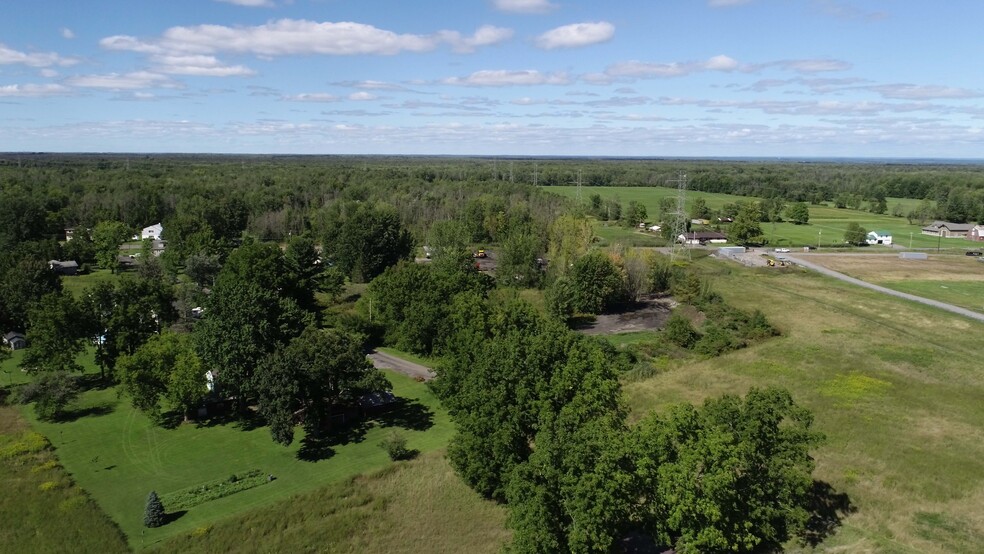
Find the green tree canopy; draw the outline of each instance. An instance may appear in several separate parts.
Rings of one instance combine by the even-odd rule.
[[[728,230],[729,240],[734,243],[745,246],[763,244],[765,241],[759,223],[761,218],[759,206],[755,203],[751,202],[740,202],[738,213],[730,225]]]
[[[117,221],[102,221],[95,226],[92,232],[92,239],[95,246],[97,262],[105,269],[110,269],[112,273],[116,273],[120,266],[118,258],[120,245],[131,237],[131,229],[124,223]]]
[[[29,372],[81,371],[82,367],[76,361],[76,357],[84,350],[86,335],[86,317],[80,302],[70,293],[66,291],[48,293],[30,308],[27,339],[30,346],[21,362],[21,366]]]
[[[302,412],[306,433],[316,436],[328,421],[332,411],[342,404],[352,404],[364,393],[390,389],[390,384],[379,370],[374,368],[362,350],[360,342],[350,335],[339,331],[308,328],[284,347],[276,351],[265,360],[258,371],[260,413],[268,420],[274,441],[286,446],[294,440],[294,416]]]
[[[856,222],[849,222],[844,233],[844,239],[848,244],[860,246],[867,244],[867,236],[868,232],[866,229]]]
[[[144,412],[156,421],[160,421],[162,400],[166,399],[186,415],[204,399],[207,391],[206,386],[205,371],[194,350],[191,336],[186,334],[164,333],[152,337],[131,355],[123,355],[116,361],[115,371],[122,390],[131,400],[134,407]]]
[[[708,401],[699,409],[688,405],[676,407],[666,415],[651,415],[635,430],[638,451],[636,458],[642,494],[637,517],[654,536],[665,541],[676,538],[677,552],[748,552],[774,549],[800,531],[807,520],[808,493],[812,484],[813,459],[808,452],[822,441],[822,435],[812,430],[812,417],[808,411],[796,405],[787,391],[770,388],[750,390],[744,399],[732,395]]]
[[[809,220],[809,208],[807,203],[803,202],[797,202],[790,205],[787,209],[787,217],[793,224],[800,225],[807,224]]]

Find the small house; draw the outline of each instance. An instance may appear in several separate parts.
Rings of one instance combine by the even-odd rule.
[[[17,332],[7,332],[3,337],[3,344],[12,350],[19,350],[27,347],[27,342],[24,334]]]
[[[691,231],[685,234],[682,234],[677,237],[677,241],[687,244],[696,245],[704,245],[709,243],[714,244],[722,244],[727,243],[727,236],[722,233],[714,231]]]
[[[984,241],[984,225],[975,225],[971,230],[968,235],[968,239],[975,241]]]
[[[59,275],[76,275],[78,272],[79,266],[77,262],[73,260],[66,261],[50,260],[49,263],[49,269]]]
[[[648,227],[648,230],[652,232],[658,232],[663,228],[659,225],[652,225]]]
[[[163,232],[163,228],[161,223],[159,223],[143,228],[141,231],[140,239],[142,240],[147,239],[156,240],[160,239]]]
[[[892,245],[892,236],[890,232],[878,230],[879,231],[872,231],[867,234],[866,242],[870,245]]]
[[[922,228],[922,234],[927,235],[945,238],[953,238],[968,237],[975,225],[948,222],[944,221],[935,221],[931,224]]]

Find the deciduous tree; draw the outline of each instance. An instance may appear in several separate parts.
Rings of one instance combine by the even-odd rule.
[[[355,338],[339,331],[309,328],[283,348],[276,351],[263,363],[258,372],[260,413],[268,420],[274,441],[287,447],[293,440],[293,419],[296,414],[303,414],[304,426],[308,434],[317,435],[329,420],[333,410],[343,403],[352,403],[365,393],[378,390],[387,390],[391,387],[381,372],[372,366]]]

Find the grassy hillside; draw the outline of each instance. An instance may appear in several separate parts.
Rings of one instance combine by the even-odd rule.
[[[909,225],[906,219],[887,215],[878,215],[863,211],[811,205],[809,225],[795,225],[791,223],[762,223],[762,230],[771,245],[780,245],[794,247],[843,245],[844,231],[849,223],[856,222],[869,230],[885,230],[892,233],[894,242],[905,247],[910,245],[910,232],[912,248],[935,249],[939,244],[942,248],[965,249],[973,247],[973,243],[964,239],[945,239],[941,241],[934,237],[920,235],[921,225]],[[646,207],[651,220],[659,213],[657,207],[660,199],[666,197],[676,197],[676,189],[660,187],[582,187],[581,196],[585,198],[592,194],[598,194],[604,199],[614,199],[626,205],[631,201],[641,202]],[[727,203],[746,202],[756,199],[740,196],[690,191],[688,195],[688,207],[698,197],[703,198],[711,209],[718,209]],[[577,187],[559,186],[545,189],[570,198],[576,197]],[[896,204],[902,204],[906,211],[919,202],[908,199],[888,199],[889,209]]]
[[[762,310],[783,332],[785,336],[719,358],[687,364],[647,380],[625,385],[634,418],[679,401],[697,402],[725,393],[741,394],[754,386],[778,385],[790,389],[798,402],[815,412],[817,428],[827,435],[827,442],[817,453],[817,477],[848,497],[855,510],[819,550],[835,552],[978,552],[984,541],[984,387],[980,337],[984,336],[984,325],[922,305],[906,302],[800,270],[751,270],[707,258],[699,264],[711,278],[713,288],[738,307]]]

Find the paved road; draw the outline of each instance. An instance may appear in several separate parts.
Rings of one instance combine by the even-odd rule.
[[[866,282],[846,275],[805,260],[799,257],[784,255],[784,258],[797,264],[843,281],[887,294],[893,296],[932,306],[979,321],[984,322],[984,314],[950,304],[894,290]]]
[[[374,349],[368,356],[375,367],[382,369],[388,369],[396,371],[415,378],[419,377],[425,380],[432,380],[436,375],[431,369],[425,366],[396,357],[386,353]]]

